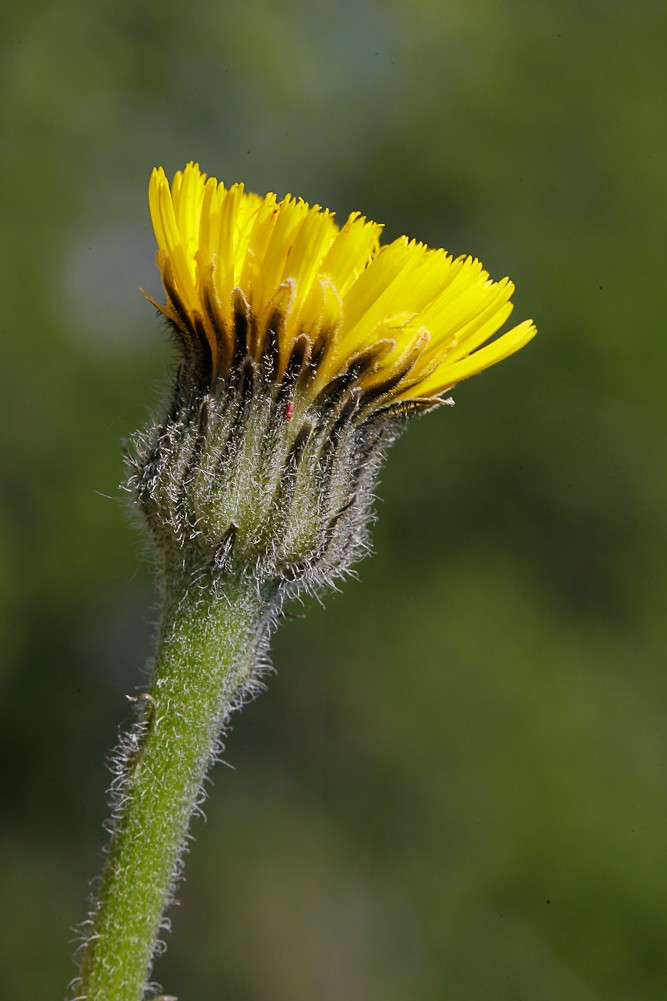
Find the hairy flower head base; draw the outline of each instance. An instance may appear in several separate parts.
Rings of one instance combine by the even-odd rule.
[[[316,585],[344,571],[363,549],[374,480],[384,448],[397,436],[407,415],[437,405],[454,384],[513,354],[536,334],[532,321],[525,321],[491,341],[512,312],[513,285],[507,278],[493,283],[477,259],[452,256],[403,237],[380,247],[381,226],[354,212],[339,229],[331,212],[290,197],[249,195],[240,183],[227,188],[191,163],[169,184],[161,167],[152,173],[148,196],[167,302],[154,304],[168,318],[182,354],[170,413],[138,441],[130,483],[156,542],[168,561],[195,553],[198,563],[220,573],[251,572],[259,583],[293,591],[304,585]]]

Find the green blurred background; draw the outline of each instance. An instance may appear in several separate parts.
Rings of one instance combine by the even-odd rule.
[[[667,993],[667,677],[665,673],[665,330],[667,14],[662,0],[532,3],[263,0],[129,2],[32,0],[5,11],[1,75],[3,495],[0,586],[3,607],[0,740],[4,757],[0,851],[0,993],[12,1001],[60,998],[71,975],[72,927],[85,916],[88,882],[100,868],[108,751],[131,714],[125,696],[142,684],[156,612],[151,580],[122,499],[118,440],[140,426],[174,363],[166,335],[136,289],[160,290],[145,194],[150,168],[160,162],[170,174],[191,158],[228,183],[241,178],[254,190],[292,191],[346,214],[355,208],[386,222],[389,239],[403,233],[482,258],[495,277],[514,277],[518,319],[534,315],[541,334],[522,354],[456,390],[457,406],[416,422],[390,455],[381,486],[373,556],[341,593],[286,624],[276,638],[270,690],[236,719],[224,766],[218,766],[172,917],[174,933],[155,975],[179,1001],[651,1001]]]

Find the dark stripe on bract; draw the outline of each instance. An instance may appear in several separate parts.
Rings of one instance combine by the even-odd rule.
[[[232,520],[217,549],[214,558],[215,566],[219,569],[224,569],[230,560],[239,526]]]
[[[191,456],[186,464],[178,484],[178,493],[180,500],[178,506],[181,510],[186,510],[186,494],[192,475],[196,472],[201,454],[205,444],[209,421],[209,402],[210,398],[207,394],[200,402],[196,417],[197,431]]]
[[[374,401],[387,394],[398,385],[406,373],[412,365],[410,365],[407,370],[400,370],[381,382],[367,389],[362,389],[363,392],[362,405],[366,405]]]
[[[343,506],[330,518],[327,527],[327,532],[332,533],[340,519],[353,507],[358,495],[356,491],[354,491]]]
[[[314,343],[309,360],[309,368],[313,375],[315,374],[321,363],[325,355],[327,349],[333,341],[334,331],[320,331],[317,341]]]
[[[311,344],[310,350],[297,379],[297,386],[301,389],[308,387],[313,381],[324,358],[328,347],[331,342],[331,333],[323,334],[321,331],[316,342]]]
[[[240,381],[241,399],[244,406],[248,403],[252,395],[255,384],[258,374],[258,370],[257,366],[251,357],[246,355],[241,366],[240,377]]]
[[[361,391],[358,387],[351,390],[347,399],[344,403],[340,413],[333,427],[332,432],[336,431],[337,427],[342,427],[355,413],[359,408],[361,396]]]
[[[184,334],[188,335],[192,335],[192,329],[190,315],[179,294],[174,283],[171,265],[167,261],[163,270],[163,282],[171,307],[176,315],[178,321]]]
[[[247,304],[239,290],[234,290],[233,297],[234,352],[233,359],[233,365],[238,366],[248,353],[249,312]]]
[[[316,405],[326,408],[330,408],[340,402],[352,384],[358,379],[363,368],[361,364],[355,364],[329,382],[320,392],[314,401]]]
[[[274,310],[267,325],[263,343],[260,347],[264,363],[266,378],[271,379],[275,376],[278,370],[280,353],[280,343],[284,339],[285,329],[285,315],[279,310]]]
[[[366,417],[367,422],[385,419],[390,420],[410,417],[426,413],[443,405],[445,401],[440,398],[416,398],[408,400],[403,400],[388,404],[375,409],[370,409]]]
[[[305,421],[298,433],[293,443],[287,458],[287,464],[294,467],[298,466],[304,450],[313,433],[314,427],[312,421]]]
[[[211,377],[211,352],[209,343],[202,325],[197,329],[195,322],[185,306],[174,284],[170,264],[166,262],[163,273],[163,282],[171,307],[176,315],[183,334],[181,345],[186,362],[191,370],[182,372],[184,376],[193,377],[195,381],[202,380],[208,385]]]
[[[222,322],[212,289],[211,283],[207,282],[203,289],[203,306],[216,338],[218,349],[217,369],[218,377],[224,379],[227,375],[232,362],[233,354],[233,339],[226,325]]]
[[[282,382],[290,385],[294,384],[310,354],[311,342],[306,334],[302,334],[293,342],[291,353],[286,365],[285,372],[283,376]]]
[[[353,391],[344,403],[338,416],[331,426],[321,442],[319,459],[320,465],[320,491],[325,509],[332,472],[338,455],[345,441],[349,443],[349,434],[344,437],[344,431],[349,428],[350,422],[356,411],[358,404],[359,391]]]
[[[323,443],[321,454],[325,476],[329,474],[343,431],[358,409],[360,396],[360,390],[354,389],[344,401],[340,411],[332,425]]]
[[[347,389],[355,382],[362,380],[364,376],[368,374],[384,355],[386,355],[393,345],[391,341],[384,340],[378,342],[351,358],[347,368],[339,375],[330,381],[320,392],[315,399],[314,404],[326,408],[339,401]]]
[[[213,374],[213,355],[211,345],[205,329],[204,322],[196,313],[193,318],[193,325],[199,342],[201,346],[201,357],[203,369],[202,376],[205,381],[210,386]]]

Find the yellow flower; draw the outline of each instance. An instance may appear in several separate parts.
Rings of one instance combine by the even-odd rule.
[[[307,404],[342,376],[369,408],[390,406],[403,409],[433,403],[456,383],[515,353],[535,335],[536,327],[528,319],[491,341],[512,312],[513,283],[507,278],[494,283],[478,261],[469,256],[455,257],[404,237],[380,247],[381,226],[354,212],[339,229],[331,212],[288,195],[279,202],[273,193],[263,197],[245,192],[242,183],[227,187],[202,173],[197,164],[189,163],[183,172],[176,173],[170,190],[163,168],[153,169],[149,190],[150,209],[158,247],[157,259],[167,297],[166,305],[155,304],[172,322],[187,356],[197,360],[200,374],[214,387],[247,358],[268,368],[271,381],[279,384],[288,372],[299,371],[301,400]]]

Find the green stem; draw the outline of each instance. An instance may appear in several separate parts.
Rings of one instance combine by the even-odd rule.
[[[191,576],[184,585],[180,578],[167,589],[160,639],[150,693],[144,697],[146,709],[143,724],[137,729],[138,741],[126,738],[121,746],[116,795],[116,819],[85,950],[76,997],[88,1001],[140,1001],[144,994],[158,935],[187,832],[207,768],[213,758],[222,723],[240,687],[248,680],[266,632],[267,606],[249,586],[233,580],[221,595],[194,582]]]

